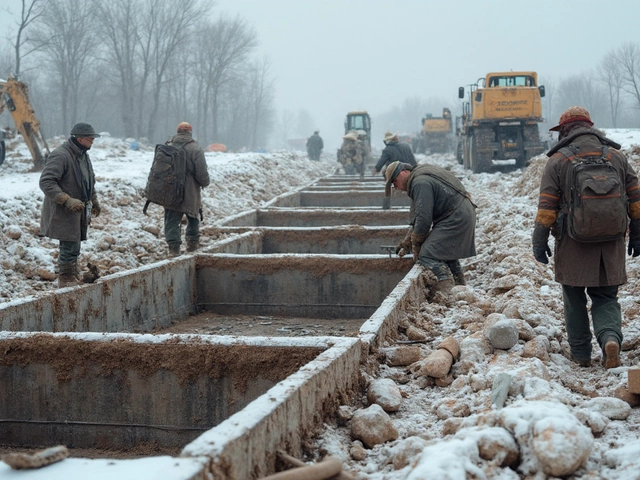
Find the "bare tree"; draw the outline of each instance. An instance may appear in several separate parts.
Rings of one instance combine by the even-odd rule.
[[[635,100],[640,108],[640,44],[628,42],[622,45],[615,53],[614,57],[619,66],[621,73],[621,81],[623,90],[631,95]]]
[[[94,25],[96,18],[92,13],[91,4],[82,0],[48,0],[43,14],[39,17],[38,24],[39,28],[33,35],[33,42],[42,45],[41,51],[44,55],[44,61],[50,64],[56,74],[60,89],[61,124],[65,129],[72,123],[78,120],[79,96],[81,88],[82,76],[95,57],[97,42]],[[81,17],[83,21],[76,21]]]
[[[211,138],[217,142],[219,138],[218,118],[222,100],[221,95],[224,87],[235,78],[246,59],[257,46],[256,32],[240,17],[229,19],[223,16],[219,18],[212,24],[207,24],[199,34],[196,46],[198,50],[199,79],[203,82],[201,86],[201,104],[202,112],[200,116],[205,127],[207,125],[208,113],[210,108],[212,121]]]
[[[161,93],[170,63],[180,52],[181,47],[186,47],[189,38],[193,33],[194,26],[203,17],[208,14],[210,3],[206,2],[200,7],[197,0],[182,0],[179,8],[175,8],[175,3],[171,0],[147,0],[148,14],[139,30],[140,42],[142,46],[141,51],[145,59],[150,61],[152,79],[151,88],[151,106],[147,126],[147,138],[153,138],[155,133],[155,124],[160,104]]]
[[[316,121],[307,109],[302,108],[298,110],[295,129],[295,133],[298,137],[305,138],[311,135],[316,126]]]
[[[20,78],[22,59],[38,49],[39,44],[33,44],[31,49],[25,53],[22,49],[23,46],[30,44],[32,39],[25,34],[30,25],[41,17],[45,4],[45,0],[21,0],[21,13],[20,18],[17,22],[18,27],[15,39],[12,43],[15,55],[14,74],[16,78]]]
[[[96,0],[93,5],[101,20],[99,25],[101,36],[105,43],[104,56],[106,74],[110,77],[117,90],[120,103],[122,125],[124,132],[139,133],[139,124],[135,123],[135,112],[140,109],[142,100],[136,93],[136,87],[139,83],[137,70],[138,66],[137,58],[139,19],[139,2],[135,0],[113,0],[106,2]]]
[[[254,62],[250,71],[249,99],[249,116],[251,120],[251,131],[250,145],[252,149],[256,149],[259,143],[266,144],[266,138],[260,138],[260,132],[265,134],[270,133],[267,131],[273,112],[273,97],[274,83],[270,75],[271,62],[264,57],[262,60]]]
[[[288,140],[293,132],[296,119],[294,112],[288,109],[281,110],[279,121],[279,136],[281,140],[281,146],[288,149],[290,148],[288,142]]]
[[[617,128],[617,123],[620,106],[622,87],[622,78],[620,64],[615,57],[615,52],[611,52],[603,58],[596,68],[597,79],[604,87],[608,94],[608,100],[611,117],[611,124],[613,128]]]

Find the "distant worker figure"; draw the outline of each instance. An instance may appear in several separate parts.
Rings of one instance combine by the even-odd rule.
[[[415,158],[410,146],[406,143],[400,142],[397,135],[390,132],[386,132],[384,138],[384,142],[386,146],[383,150],[380,158],[375,166],[374,174],[381,172],[385,167],[394,162],[401,162],[413,166],[417,165]]]
[[[45,196],[42,208],[40,234],[59,241],[58,271],[58,287],[74,286],[82,283],[79,277],[77,263],[81,248],[81,242],[87,239],[87,231],[90,224],[92,215],[96,217],[102,212],[95,190],[95,175],[88,152],[95,138],[100,137],[90,124],[81,122],[73,126],[68,140],[51,152],[46,161],[38,183]]]
[[[355,131],[350,131],[345,135],[343,137],[343,142],[338,154],[338,161],[342,164],[346,174],[352,175],[359,173],[362,177],[364,174],[364,166],[362,146]]]
[[[201,189],[208,186],[210,181],[204,152],[192,137],[192,126],[186,122],[181,122],[177,128],[177,134],[168,140],[167,144],[183,147],[186,154],[186,173],[183,200],[179,204],[164,206],[164,227],[165,239],[169,248],[169,256],[174,257],[180,255],[181,237],[181,230],[180,226],[183,216],[187,216],[187,225],[185,233],[186,247],[186,252],[194,252],[199,246],[199,219],[198,215],[201,211]]]
[[[464,273],[459,259],[476,256],[475,240],[476,208],[462,183],[448,170],[434,165],[424,164],[417,166],[395,161],[385,169],[385,194],[388,198],[391,193],[391,186],[406,192],[412,201],[410,227],[404,239],[396,248],[396,253],[401,256],[412,251],[415,261],[431,271],[435,275],[437,282],[432,289],[433,294],[439,291],[446,295],[450,293],[453,285],[465,285]]]
[[[322,138],[319,135],[319,130],[315,130],[312,136],[307,139],[306,146],[308,154],[310,160],[319,160],[322,151],[324,146]]]
[[[367,137],[367,132],[361,129],[356,131],[358,138],[358,140],[361,145],[362,150],[363,154],[363,163],[366,165],[372,156],[370,144]]]
[[[555,236],[555,280],[562,285],[565,323],[572,361],[583,367],[591,367],[592,338],[588,308],[587,295],[591,300],[591,319],[596,339],[602,351],[602,361],[605,369],[621,366],[620,353],[622,343],[621,312],[617,298],[618,288],[627,281],[625,261],[625,234],[629,229],[628,254],[634,257],[640,255],[640,190],[636,173],[620,150],[620,145],[607,138],[599,130],[594,129],[588,110],[575,105],[561,114],[558,125],[549,130],[559,132],[558,141],[547,154],[549,158],[541,178],[538,208],[532,238],[533,255],[538,262],[546,264],[551,253],[548,242],[550,232]]]

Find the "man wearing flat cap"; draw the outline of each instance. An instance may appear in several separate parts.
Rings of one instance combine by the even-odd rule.
[[[396,161],[390,164],[385,171],[385,196],[390,197],[392,187],[405,191],[412,201],[410,227],[405,238],[396,248],[396,252],[400,257],[411,251],[415,261],[432,271],[437,281],[432,290],[432,294],[439,291],[448,296],[454,285],[465,285],[464,273],[459,259],[471,257],[476,255],[475,241],[476,207],[461,182],[449,171],[437,166],[426,164],[415,166]]]

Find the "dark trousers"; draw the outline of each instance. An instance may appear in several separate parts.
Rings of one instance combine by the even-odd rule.
[[[618,286],[594,287],[575,287],[562,285],[564,306],[565,322],[568,339],[572,354],[577,360],[590,359],[592,350],[591,343],[592,336],[587,305],[587,294],[592,301],[591,314],[594,332],[599,345],[602,349],[604,343],[609,337],[613,337],[621,345],[623,338],[621,328],[621,310],[617,298]]]
[[[81,242],[65,241],[60,240],[60,251],[58,261],[60,265],[76,262],[80,254],[81,246]]]
[[[165,209],[164,214],[164,231],[167,244],[172,245],[181,245],[181,231],[180,224],[185,213],[177,211]],[[187,224],[185,236],[199,237],[199,218],[187,215]]]
[[[425,255],[420,255],[418,261],[423,266],[430,269],[434,274],[438,281],[449,279],[453,276],[454,279],[463,275],[463,270],[459,260],[449,260],[445,261],[436,259]]]

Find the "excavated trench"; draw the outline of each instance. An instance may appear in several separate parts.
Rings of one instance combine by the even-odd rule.
[[[388,251],[404,237],[408,220],[407,198],[395,197],[392,209],[380,209],[382,190],[371,188],[371,176],[362,181],[336,176],[271,201],[266,207],[231,217],[201,234],[225,237],[204,251],[105,277],[93,284],[58,290],[36,298],[11,302],[0,308],[0,390],[7,393],[0,397],[0,451],[37,449],[59,444],[69,447],[75,457],[123,459],[164,455],[211,459],[201,467],[214,472],[214,478],[255,478],[276,470],[276,449],[283,448],[297,455],[305,438],[322,422],[322,417],[358,392],[360,363],[394,333],[406,304],[422,302],[424,292],[412,260],[392,257]]]

